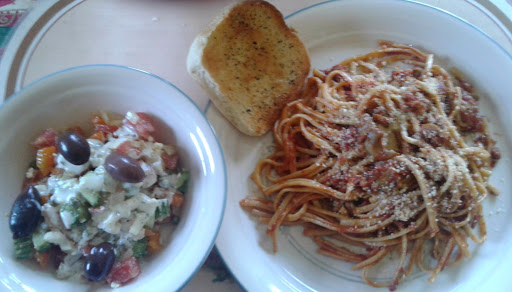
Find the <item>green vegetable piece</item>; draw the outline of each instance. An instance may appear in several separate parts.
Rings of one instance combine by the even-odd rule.
[[[30,236],[26,236],[28,237],[19,238],[15,240],[14,239],[14,244],[15,258],[18,259],[29,259],[33,257],[34,255],[34,250],[31,238]]]
[[[84,190],[80,192],[80,193],[85,200],[92,206],[95,206],[99,205],[100,198],[100,194],[97,192],[92,191],[88,190]]]
[[[158,206],[157,207],[155,211],[155,221],[159,222],[163,220],[171,215],[171,212],[169,200],[165,199],[162,199],[161,202],[162,203]]]
[[[188,187],[188,183],[190,176],[190,171],[183,171],[180,176],[179,176],[175,187],[178,191],[182,193],[182,194],[186,192]]]
[[[152,217],[150,216],[144,225],[144,226],[150,228],[148,229],[153,229],[155,221],[156,211],[155,212],[155,216]]]
[[[76,200],[72,200],[68,203],[61,206],[60,212],[69,212],[74,219],[71,225],[71,226],[75,226],[87,222],[90,218],[91,217],[87,207],[85,203],[79,202],[81,201],[74,199]]]
[[[143,257],[147,255],[147,248],[148,238],[146,237],[143,238],[137,241],[133,242],[132,247],[132,249],[134,257],[139,258]]]
[[[52,244],[44,240],[44,237],[45,231],[40,228],[37,228],[32,235],[32,242],[35,249],[40,252],[44,251],[50,248]]]

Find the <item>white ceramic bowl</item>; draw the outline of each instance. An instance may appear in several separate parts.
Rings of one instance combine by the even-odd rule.
[[[0,214],[9,214],[12,205],[21,188],[24,174],[35,153],[29,144],[40,132],[49,127],[62,128],[67,126],[88,124],[91,114],[101,110],[123,114],[130,110],[149,113],[155,118],[158,137],[163,142],[177,144],[184,164],[192,172],[181,219],[169,242],[161,252],[143,264],[141,275],[118,291],[173,291],[181,289],[200,267],[214,244],[224,212],[226,196],[226,175],[222,151],[212,129],[203,114],[191,100],[170,83],[156,76],[135,69],[112,65],[93,65],[73,68],[55,73],[34,82],[6,101],[0,108],[0,195],[2,199]],[[34,264],[15,260],[13,256],[13,245],[7,219],[5,215],[0,222],[0,277],[0,290],[27,291],[88,291],[89,285],[56,279],[50,272],[44,272]],[[108,292],[109,287],[99,288]]]

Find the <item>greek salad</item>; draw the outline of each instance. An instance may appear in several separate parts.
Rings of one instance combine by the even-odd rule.
[[[177,224],[179,220],[179,210],[184,201],[190,173],[181,167],[180,160],[176,147],[157,142],[152,136],[155,130],[150,117],[143,113],[128,112],[123,119],[116,120],[103,113],[92,115],[93,135],[86,135],[82,129],[76,127],[60,132],[49,128],[33,141],[36,152],[35,160],[27,170],[24,187],[12,206],[9,222],[14,241],[15,258],[20,259],[34,259],[44,268],[54,267],[57,279],[79,278],[94,282],[103,282],[114,288],[129,282],[141,273],[140,259],[158,252],[162,247],[160,232]]]

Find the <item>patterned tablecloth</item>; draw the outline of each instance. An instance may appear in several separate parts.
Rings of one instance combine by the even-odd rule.
[[[10,34],[23,17],[23,16],[32,6],[37,0],[0,0],[0,57],[3,54],[5,47],[9,39]]]

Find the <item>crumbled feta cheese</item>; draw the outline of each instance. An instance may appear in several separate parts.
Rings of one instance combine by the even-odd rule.
[[[167,195],[168,191],[160,187],[154,187],[152,194],[152,197],[159,199],[161,198],[165,198]]]
[[[48,188],[48,186],[44,184],[39,184],[34,186],[38,191],[40,195],[40,196],[45,197],[49,195]]]
[[[155,184],[157,181],[157,174],[155,170],[150,166],[147,164],[143,162],[140,165],[143,170],[145,174],[144,180],[142,182],[142,188],[148,188]]]
[[[85,171],[90,167],[90,163],[89,161],[84,164],[80,165],[76,165],[72,164],[65,159],[61,154],[58,154],[56,159],[57,163],[57,168],[63,169],[64,171],[64,175],[67,176],[77,176],[84,172]]]
[[[127,112],[125,119],[134,124],[136,124],[140,119],[138,115],[134,112]]]
[[[143,227],[147,223],[150,218],[149,214],[143,213],[138,213],[135,215],[135,219],[129,230],[129,233],[135,238],[140,239],[145,236],[144,235],[145,231]]]
[[[124,126],[119,127],[119,129],[114,132],[114,135],[120,139],[124,138],[133,140],[138,138],[138,134],[132,128]]]
[[[163,151],[168,155],[172,155],[176,153],[177,151],[176,147],[172,145],[164,145],[162,148]]]
[[[162,175],[166,175],[165,168],[163,160],[159,157],[160,158],[155,161],[151,162],[151,167],[153,168],[157,175],[162,176]]]
[[[74,250],[75,248],[72,242],[68,239],[66,237],[63,233],[57,230],[53,230],[46,233],[45,232],[44,239],[45,241],[58,245],[59,245],[62,251],[66,252],[70,252]]]
[[[79,261],[81,254],[79,253],[71,253],[66,256],[63,261],[59,266],[57,270],[56,275],[58,279],[75,278],[79,277],[81,271],[83,271],[84,267],[84,263],[81,261]]]
[[[117,181],[108,174],[105,169],[103,165],[98,167],[94,170],[94,171],[97,176],[103,177],[103,182],[104,184],[102,190],[103,191],[111,193],[115,192],[119,184],[119,182]]]
[[[78,193],[78,178],[62,179],[51,177],[48,179],[49,193],[53,189],[53,194],[50,200],[58,204],[63,204],[76,197]]]
[[[81,191],[83,190],[87,190],[95,192],[99,192],[103,189],[104,181],[104,176],[94,171],[89,171],[79,179],[78,189]]]
[[[168,149],[166,151],[163,144],[156,142],[157,143],[147,142],[142,142],[143,144],[141,148],[142,152],[141,157],[143,157],[145,162],[149,164],[154,170],[158,175],[165,175],[165,167],[164,163],[162,159],[162,153],[173,152]]]
[[[171,175],[166,175],[159,177],[158,181],[158,185],[162,188],[167,189],[171,188],[173,186],[172,182],[173,178],[172,179]]]
[[[161,176],[159,178],[159,186],[166,189],[170,189],[174,190],[180,179],[180,177],[183,175],[180,173],[176,173],[178,174],[173,174]]]
[[[122,226],[120,220],[131,216],[131,212],[136,209],[139,204],[139,198],[136,196],[132,197],[127,200],[124,200],[124,193],[119,194],[115,194],[111,195],[105,207],[106,207],[104,211],[100,213],[92,215],[92,220],[96,223],[98,228],[112,234],[120,234]]]
[[[75,218],[71,212],[67,211],[60,211],[60,216],[63,223],[66,228],[67,229],[71,229],[71,225],[75,222]]]
[[[55,206],[53,206],[50,204],[44,204],[41,208],[42,214],[44,218],[46,224],[50,226],[61,226],[61,221],[59,213],[59,207]]]
[[[140,194],[140,205],[136,208],[139,210],[144,212],[149,215],[153,215],[155,212],[156,208],[160,205],[159,200],[155,199],[156,198],[151,198],[144,194]]]
[[[29,179],[35,178],[34,177],[35,173],[35,169],[31,167],[27,170],[25,177]]]
[[[97,167],[103,164],[106,157],[110,152],[101,151],[104,145],[102,142],[95,139],[87,139],[87,141],[90,147],[91,152],[89,160],[92,166],[93,167]]]

